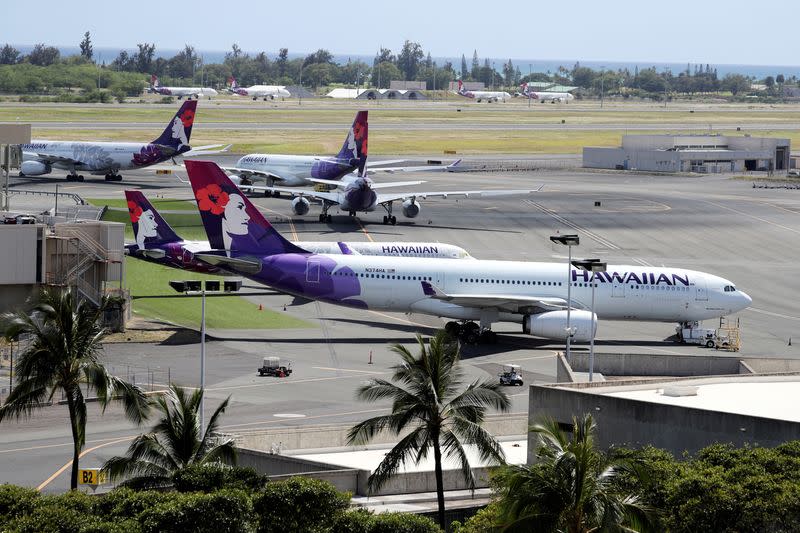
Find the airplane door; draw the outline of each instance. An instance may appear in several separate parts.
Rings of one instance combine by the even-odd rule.
[[[309,260],[307,263],[306,281],[310,283],[319,283],[320,265],[318,260]]]
[[[708,299],[707,287],[707,283],[705,279],[699,279],[695,284],[695,299],[699,301],[707,301]]]
[[[613,281],[612,284],[612,297],[617,298],[625,298],[625,284],[617,281]],[[603,286],[600,283],[599,286]]]

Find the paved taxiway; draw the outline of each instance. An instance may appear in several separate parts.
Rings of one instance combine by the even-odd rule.
[[[526,198],[481,200],[423,200],[421,216],[411,222],[398,215],[398,226],[381,225],[382,211],[360,216],[357,223],[335,212],[332,224],[316,223],[317,209],[305,217],[292,217],[286,199],[255,199],[280,231],[298,240],[427,240],[459,244],[480,258],[566,262],[565,250],[551,244],[548,237],[557,232],[579,232],[583,243],[574,252],[575,257],[599,257],[613,263],[679,266],[716,273],[731,280],[754,299],[752,308],[740,314],[744,356],[800,357],[797,340],[789,347],[789,337],[800,337],[797,276],[800,251],[800,191],[753,189],[751,183],[723,176],[681,177],[563,171],[428,175],[422,188],[508,187],[515,188],[546,186],[541,192]],[[208,411],[230,394],[233,400],[223,420],[223,430],[233,431],[283,425],[351,423],[384,411],[388,405],[355,402],[353,389],[372,376],[386,377],[395,359],[388,349],[389,342],[413,343],[416,331],[428,332],[443,322],[431,317],[357,311],[317,303],[295,304],[289,296],[275,295],[249,297],[266,306],[308,320],[316,327],[299,330],[241,331],[211,331],[219,340],[208,343]],[[0,480],[38,487],[70,459],[71,441],[63,407],[52,407],[36,413],[30,421],[17,424],[4,422],[0,434]],[[464,360],[468,377],[492,379],[505,361],[522,364],[527,382],[552,380],[555,374],[554,355],[561,345],[524,336],[517,325],[501,324],[499,345],[464,348]],[[142,375],[146,368],[170,369],[173,380],[189,386],[198,382],[198,345],[167,346],[129,343],[107,345],[106,360],[123,376],[131,366]],[[605,352],[710,354],[705,348],[678,345],[666,339],[674,332],[672,324],[600,322],[597,349]],[[175,180],[143,171],[126,174],[122,184],[88,178],[84,183],[68,183],[50,178],[24,180],[24,189],[62,190],[88,197],[120,197],[124,187],[139,187],[147,194],[190,199],[191,192]],[[96,466],[112,455],[122,453],[137,430],[125,422],[114,407],[101,418],[94,405],[87,429],[85,466]],[[294,361],[295,374],[285,380],[259,378],[254,370],[263,355],[280,355]],[[509,388],[515,413],[527,410],[527,388]],[[44,490],[64,490],[68,485],[68,471],[54,477]]]

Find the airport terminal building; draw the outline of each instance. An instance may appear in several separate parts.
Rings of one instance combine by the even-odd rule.
[[[790,139],[743,136],[709,135],[623,135],[622,146],[617,148],[585,147],[583,151],[583,168],[651,171],[649,172],[692,172],[709,173],[759,171],[787,171],[790,167]]]

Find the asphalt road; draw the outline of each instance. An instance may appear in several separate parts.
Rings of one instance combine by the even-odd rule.
[[[614,263],[677,266],[715,273],[731,280],[754,299],[752,307],[740,314],[743,341],[741,355],[751,357],[800,357],[798,342],[788,345],[789,337],[800,338],[800,316],[796,276],[800,253],[800,190],[754,189],[751,183],[726,176],[680,177],[609,173],[541,172],[415,175],[429,181],[421,189],[508,188],[545,187],[542,191],[526,198],[479,200],[430,200],[423,202],[420,217],[411,221],[398,216],[398,226],[381,225],[382,212],[362,215],[355,221],[335,212],[332,224],[316,223],[316,208],[305,217],[292,217],[288,200],[255,198],[279,230],[301,240],[441,241],[463,246],[478,258],[566,262],[565,250],[552,244],[547,237],[558,232],[579,232],[582,244],[573,252],[576,257],[599,257]],[[217,340],[208,343],[207,382],[209,404],[207,412],[230,394],[231,404],[223,419],[223,430],[355,422],[386,410],[386,403],[366,404],[354,400],[354,388],[373,376],[387,377],[395,358],[387,346],[391,343],[413,344],[416,332],[429,333],[444,322],[432,317],[351,310],[318,303],[297,304],[288,295],[251,296],[266,307],[308,320],[315,327],[300,330],[210,331]],[[29,421],[0,425],[0,481],[42,487],[46,491],[63,491],[68,485],[67,471],[51,478],[71,458],[71,441],[64,407],[55,406],[38,411]],[[467,377],[493,379],[505,362],[522,364],[527,383],[549,381],[555,377],[555,354],[563,346],[523,335],[516,324],[501,324],[499,345],[464,348]],[[159,383],[168,371],[172,379],[186,385],[198,384],[198,345],[107,344],[104,357],[116,373],[144,382],[151,371]],[[672,343],[673,324],[621,322],[600,322],[597,351],[633,353],[708,354],[706,349]],[[24,180],[24,189],[60,190],[88,197],[120,197],[124,188],[141,188],[146,194],[189,199],[192,192],[175,180],[143,171],[126,174],[122,184],[88,178],[84,183],[68,183],[52,178]],[[140,431],[124,421],[116,407],[101,416],[94,405],[88,422],[85,466],[97,466],[110,456],[124,452],[129,440]],[[289,379],[259,378],[254,370],[266,354],[292,359],[295,371]],[[527,410],[527,388],[511,389],[514,413]],[[12,206],[32,206],[38,200],[13,197]]]

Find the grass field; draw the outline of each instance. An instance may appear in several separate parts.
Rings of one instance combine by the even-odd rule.
[[[133,298],[133,312],[141,316],[163,320],[188,327],[199,328],[200,323],[201,303],[199,297],[180,295],[167,285],[170,280],[197,279],[220,279],[220,277],[181,271],[132,258],[126,258],[126,272],[128,284]],[[206,322],[208,328],[223,329],[275,329],[316,327],[307,322],[293,317],[286,311],[265,309],[259,312],[258,306],[239,296],[216,296],[206,298]]]
[[[193,201],[187,200],[182,200],[167,198],[163,199],[159,198],[148,198],[155,208],[160,211],[176,210],[183,211],[196,211],[196,205]],[[97,206],[107,206],[111,208],[127,209],[127,201],[123,198],[116,198],[112,199],[104,198],[87,198],[86,200],[91,204]]]

